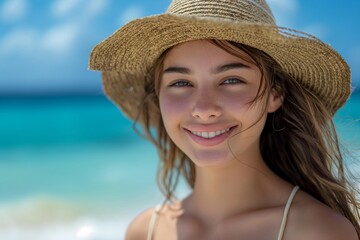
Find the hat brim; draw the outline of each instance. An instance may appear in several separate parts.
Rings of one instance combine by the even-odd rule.
[[[239,23],[231,21],[220,21],[213,19],[207,19],[169,14],[164,14],[143,18],[131,21],[92,49],[89,64],[90,69],[102,71],[104,90],[111,100],[123,109],[124,113],[132,119],[136,118],[142,98],[145,94],[145,83],[147,75],[157,59],[165,50],[180,43],[193,40],[206,39],[218,39],[238,42],[258,49],[263,51],[275,59],[281,67],[303,86],[315,93],[324,103],[332,114],[345,103],[350,94],[351,89],[350,70],[349,66],[339,54],[327,44],[312,36],[295,30],[269,25],[250,23]]]

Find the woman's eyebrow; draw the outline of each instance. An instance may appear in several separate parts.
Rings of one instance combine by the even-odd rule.
[[[249,68],[251,67],[243,63],[237,62],[234,63],[231,63],[219,66],[214,70],[214,73],[220,73],[226,71],[236,69]]]
[[[239,62],[235,62],[237,63],[230,63],[218,66],[218,68],[217,66],[213,72],[214,73],[219,73],[230,70],[237,69],[245,68],[249,68],[251,67],[247,65]],[[163,74],[168,73],[174,73],[187,74],[191,74],[191,70],[189,68],[183,67],[172,66],[167,68],[163,71]]]
[[[189,74],[191,73],[190,69],[189,69],[185,67],[179,67],[173,66],[175,67],[170,67],[166,68],[163,72],[163,74],[168,73],[174,73]]]

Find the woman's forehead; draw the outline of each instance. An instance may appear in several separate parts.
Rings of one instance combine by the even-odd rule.
[[[211,68],[215,71],[216,68],[225,64],[229,64],[238,63],[245,66],[254,67],[256,65],[251,63],[247,60],[251,57],[243,51],[239,49],[236,49],[236,52],[241,54],[230,53],[219,46],[213,43],[209,40],[195,40],[179,44],[171,48],[166,54],[164,60],[164,69],[171,67],[185,67],[190,69],[195,66],[202,66],[202,64],[204,68]],[[243,58],[240,56],[244,56]]]

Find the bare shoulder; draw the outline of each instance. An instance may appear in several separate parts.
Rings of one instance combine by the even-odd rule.
[[[349,220],[329,207],[312,197],[306,193],[301,191],[297,196],[293,203],[289,217],[288,228],[287,234],[292,235],[287,237],[290,239],[325,240],[341,240],[345,239],[350,240],[359,240],[355,228]]]
[[[148,229],[152,213],[153,213],[154,209],[153,207],[142,212],[132,220],[127,229],[125,237],[125,240],[146,240],[147,238]]]

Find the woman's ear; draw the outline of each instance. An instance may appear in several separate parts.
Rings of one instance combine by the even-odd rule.
[[[280,92],[276,87],[272,87],[272,88],[269,95],[268,103],[268,107],[267,109],[268,113],[270,113],[274,112],[282,105],[283,101],[283,96]]]

